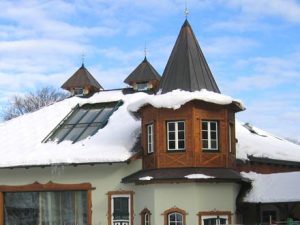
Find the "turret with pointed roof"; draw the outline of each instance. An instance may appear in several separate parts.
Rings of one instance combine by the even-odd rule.
[[[140,89],[146,90],[153,89],[155,90],[158,86],[161,77],[151,64],[150,64],[145,55],[144,60],[136,67],[124,81],[124,82],[133,87],[133,89],[138,90],[142,90]]]
[[[60,87],[71,92],[71,95],[83,95],[81,96],[91,95],[96,92],[98,92],[104,89],[85,67],[83,63],[82,64],[82,65],[65,83]]]
[[[164,93],[177,89],[189,91],[195,91],[199,90],[204,89],[218,93],[221,93],[216,83],[208,65],[200,47],[191,27],[188,21],[186,20],[183,24],[176,42],[164,71],[160,84],[159,88],[163,94]]]

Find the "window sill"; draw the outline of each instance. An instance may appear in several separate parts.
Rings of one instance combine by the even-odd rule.
[[[209,149],[204,149],[206,150],[202,150],[202,152],[207,153],[220,153],[221,152],[220,149],[215,150]]]
[[[182,150],[167,150],[168,153],[179,153],[186,152],[186,150],[184,149]]]

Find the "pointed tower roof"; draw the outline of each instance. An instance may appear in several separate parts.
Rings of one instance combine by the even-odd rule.
[[[82,65],[65,83],[60,87],[67,90],[69,90],[73,88],[77,88],[81,87],[83,88],[87,86],[93,87],[94,88],[99,91],[99,90],[103,90],[103,88],[91,74],[85,67],[83,63]]]
[[[145,56],[144,60],[137,66],[134,70],[124,81],[126,83],[130,85],[133,83],[150,82],[148,81],[154,80],[158,80],[158,82],[161,78],[161,77],[151,64],[150,64]]]
[[[191,27],[188,21],[185,20],[168,61],[161,80],[159,89],[164,93],[177,89],[189,91],[195,91],[199,90],[204,89],[218,93],[221,93],[216,83],[208,65],[200,47]]]

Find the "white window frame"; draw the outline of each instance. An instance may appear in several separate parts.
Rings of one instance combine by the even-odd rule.
[[[154,151],[154,133],[153,128],[154,128],[153,124],[148,124],[147,127],[147,150],[148,154],[153,153]]]
[[[144,225],[150,225],[150,213],[146,212],[144,215]]]
[[[181,120],[179,121],[171,121],[167,122],[167,145],[168,151],[181,151],[185,150],[185,133],[185,121]],[[169,124],[174,124],[175,128],[174,132],[175,134],[175,138],[174,140],[170,140],[169,137],[169,133],[174,131],[169,131]],[[178,130],[178,125],[179,123],[183,123],[183,126],[184,138],[182,139],[179,139],[178,136],[178,132],[182,130]],[[175,141],[175,148],[170,149],[170,141]],[[184,144],[184,146],[183,148],[179,148],[179,141],[181,141],[183,140]]]
[[[168,214],[168,225],[170,225],[171,223],[172,222],[172,224],[175,224],[173,225],[178,225],[179,224],[184,225],[184,215],[182,213],[176,212],[172,212]],[[182,219],[181,221],[177,221],[176,218],[176,214],[180,214]],[[175,221],[172,221],[170,219],[170,218],[172,214],[175,214]]]
[[[207,139],[203,139],[201,135],[202,143],[202,149],[205,150],[211,150],[215,151],[219,150],[219,134],[218,125],[218,121],[203,120],[201,123],[201,130],[202,130],[201,134],[202,136],[203,132],[207,132]],[[212,132],[216,132],[216,139],[212,139],[211,136],[211,134]],[[207,140],[208,144],[208,146],[206,149],[203,145],[203,141],[206,140]],[[203,130],[202,127],[203,123],[206,123],[207,125],[207,130]],[[215,124],[216,126],[216,130],[212,130],[211,128],[211,124]],[[214,148],[212,148],[212,141],[216,141],[216,147]]]
[[[131,195],[129,194],[120,194],[114,195],[115,194],[111,195],[111,225],[114,225],[114,223],[118,224],[123,225],[122,221],[126,223],[127,221],[128,223],[126,224],[130,225],[131,223],[132,214],[131,209]],[[118,220],[114,220],[113,213],[114,215],[114,198],[118,198],[119,197],[128,197],[128,205],[129,217],[128,221]]]
[[[226,219],[226,224],[228,224],[229,219],[227,215],[209,215],[205,216],[201,216],[201,224],[204,225],[204,220],[207,219],[215,219],[219,218],[222,219]],[[220,221],[218,221],[217,220],[216,225],[220,225]]]
[[[84,94],[84,88],[74,88],[74,95],[77,96],[83,96]]]

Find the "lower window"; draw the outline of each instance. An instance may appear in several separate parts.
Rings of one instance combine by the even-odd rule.
[[[183,210],[176,207],[173,207],[163,212],[164,218],[164,225],[186,225],[186,218],[187,212]]]
[[[60,224],[70,225],[76,224],[80,224],[84,225],[88,224],[88,198],[87,191],[45,191],[41,192],[4,192],[4,202],[5,224],[19,224],[26,225],[39,224],[43,225]]]
[[[109,197],[109,202],[110,206],[109,211],[109,225],[132,225],[133,223],[133,207],[132,202],[133,192],[129,191],[122,191],[118,192],[110,192],[108,193]]]
[[[203,216],[202,219],[202,225],[219,225],[228,224],[228,216]]]
[[[231,224],[231,215],[232,215],[230,211],[208,211],[204,212],[200,212],[198,213],[199,219],[199,225],[220,225]]]
[[[170,213],[168,216],[168,225],[183,225],[183,215],[181,213],[173,212],[175,213]]]

